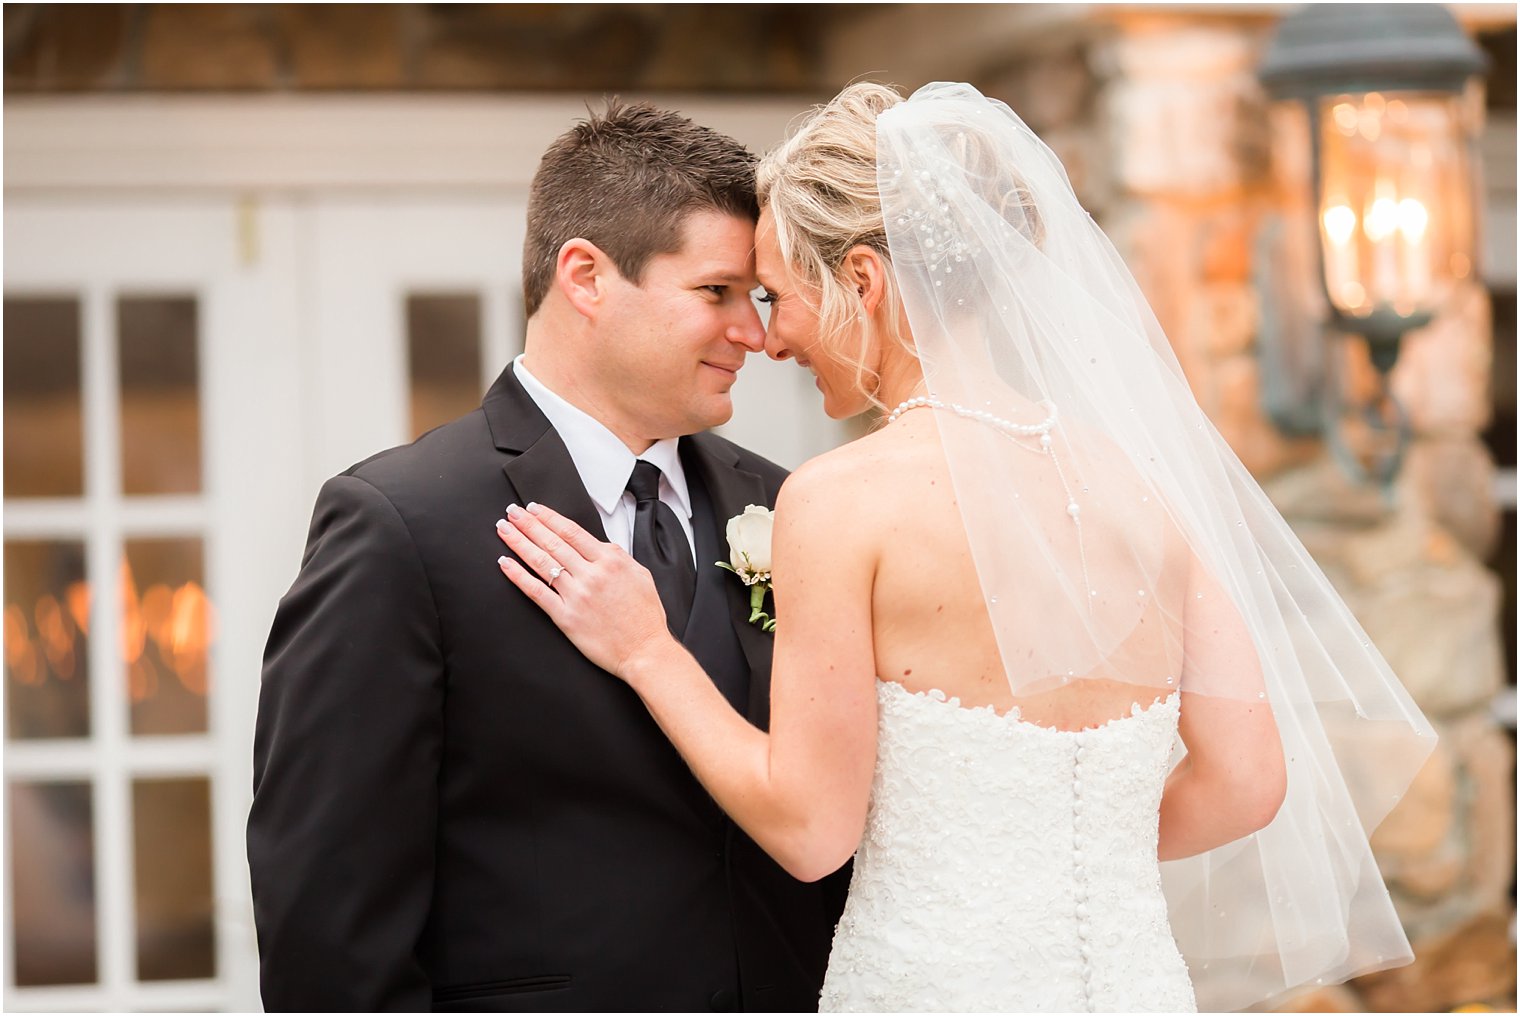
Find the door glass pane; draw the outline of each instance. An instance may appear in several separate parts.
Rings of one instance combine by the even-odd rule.
[[[90,785],[82,782],[37,783],[13,782],[7,787],[11,843],[11,897],[16,985],[21,986],[87,984],[97,980],[92,798]]]
[[[208,778],[140,779],[133,783],[134,854],[137,930],[137,976],[146,981],[215,977],[210,821],[210,784]]]
[[[89,629],[90,591],[85,579],[85,550],[82,543],[70,541],[6,541],[4,545],[4,640],[7,731],[10,739],[88,737],[90,730],[87,634]]]
[[[472,411],[480,406],[483,390],[481,379],[481,306],[478,294],[410,294],[407,299],[407,330],[412,436],[417,435]]]
[[[5,298],[3,311],[4,497],[77,497],[83,494],[80,310],[77,298]]]
[[[188,296],[122,297],[118,302],[118,321],[122,439],[122,485],[125,494],[197,493],[201,488],[201,453],[196,300]]]
[[[131,733],[137,736],[204,732],[207,728],[208,652],[214,636],[214,611],[204,591],[202,542],[199,538],[126,540],[122,574],[122,661],[127,676]]]

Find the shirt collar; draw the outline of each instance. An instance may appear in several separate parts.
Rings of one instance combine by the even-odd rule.
[[[636,458],[623,442],[599,421],[548,388],[527,369],[520,354],[513,362],[513,373],[563,441],[590,497],[604,515],[611,516],[623,495],[637,459],[648,461],[658,468],[685,517],[691,518],[690,496],[679,455],[679,438],[657,441]]]

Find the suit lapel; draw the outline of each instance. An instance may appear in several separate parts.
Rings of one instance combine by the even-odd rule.
[[[515,377],[510,364],[488,392],[482,405],[495,445],[502,451],[516,454],[502,467],[519,504],[537,502],[547,505],[576,522],[601,541],[606,539],[600,514],[588,494],[571,457],[562,440]]]
[[[739,468],[736,455],[727,445],[707,434],[697,434],[681,439],[690,451],[690,461],[701,470],[711,499],[718,532],[723,533],[728,519],[741,514],[747,505],[768,505],[764,483],[758,475]],[[736,633],[750,670],[749,694],[745,716],[760,729],[768,729],[770,676],[773,635],[750,623],[749,589],[734,576],[725,573],[720,584],[724,592],[729,619]],[[715,560],[698,562],[699,568],[716,568]],[[727,557],[727,544],[724,538],[720,543],[720,556]]]

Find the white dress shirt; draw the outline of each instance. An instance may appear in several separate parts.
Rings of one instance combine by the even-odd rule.
[[[650,462],[660,470],[659,498],[673,511],[682,528],[696,565],[689,490],[678,452],[678,439],[666,439],[656,442],[637,458],[607,427],[548,388],[526,368],[521,355],[512,362],[514,375],[563,441],[586,490],[599,513],[608,540],[630,552],[636,501],[625,489],[638,459]]]

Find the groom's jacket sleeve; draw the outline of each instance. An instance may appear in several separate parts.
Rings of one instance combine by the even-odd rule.
[[[443,669],[437,618],[427,577],[405,521],[384,493],[357,476],[343,475],[326,482],[318,498],[300,573],[279,606],[266,649],[254,747],[254,798],[248,826],[248,851],[261,963],[261,997],[269,1010],[430,1010],[432,993],[415,951],[430,906],[442,731]]]

